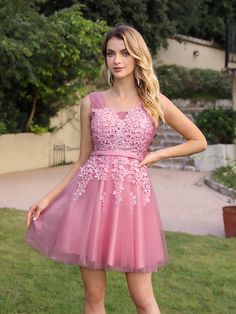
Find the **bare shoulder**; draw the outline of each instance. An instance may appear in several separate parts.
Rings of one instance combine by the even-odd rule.
[[[86,111],[84,112],[89,112],[90,110],[91,103],[89,94],[87,94],[87,95],[83,97],[80,101],[81,110]]]
[[[112,93],[110,88],[106,90],[100,90],[99,92],[102,96],[106,98],[106,97],[111,98],[115,97],[114,96],[113,93]]]
[[[164,94],[160,93],[159,96],[161,102],[163,106],[165,111],[171,110],[170,109],[175,107],[177,108],[173,102],[166,96]]]

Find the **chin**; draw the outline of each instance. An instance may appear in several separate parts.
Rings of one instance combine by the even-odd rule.
[[[114,73],[113,76],[114,78],[119,79],[123,79],[127,78],[132,74],[124,74],[118,73]]]

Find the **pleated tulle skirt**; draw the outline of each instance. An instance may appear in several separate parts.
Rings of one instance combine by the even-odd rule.
[[[127,272],[152,272],[167,264],[168,260],[167,248],[159,214],[158,206],[152,185],[151,189],[150,202],[143,207],[143,193],[139,185],[131,184],[124,178],[125,188],[122,192],[122,201],[117,208],[116,199],[113,194],[114,184],[112,178],[105,180],[99,180],[95,178],[89,182],[84,193],[75,201],[73,197],[78,185],[78,176],[75,175],[64,190],[60,193],[42,213],[36,221],[32,221],[25,235],[25,240],[34,250],[55,261],[67,264],[73,264],[92,269],[103,269]],[[130,195],[136,195],[135,204],[130,205]]]

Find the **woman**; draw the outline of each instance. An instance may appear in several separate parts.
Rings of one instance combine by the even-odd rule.
[[[123,24],[119,24],[110,30],[106,35],[102,50],[104,57],[104,69],[110,88],[105,91],[98,91],[88,94],[81,102],[81,143],[79,159],[73,166],[65,178],[41,200],[30,207],[27,217],[28,230],[25,239],[34,249],[56,261],[71,264],[79,265],[85,291],[84,313],[105,314],[104,302],[106,285],[106,270],[117,270],[125,273],[129,291],[139,314],[155,314],[160,313],[152,288],[152,272],[166,265],[168,261],[166,246],[155,196],[146,168],[163,159],[193,154],[205,150],[207,146],[205,137],[195,124],[184,115],[167,97],[160,93],[158,81],[154,73],[151,55],[141,35],[133,27]],[[157,130],[159,119],[168,124],[187,140],[183,144],[151,152],[146,151]]]

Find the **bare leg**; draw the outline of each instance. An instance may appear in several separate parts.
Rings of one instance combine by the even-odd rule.
[[[160,314],[160,310],[157,303],[153,292],[152,281],[152,273],[140,273],[128,272],[130,273],[125,273],[129,291],[132,298],[136,307],[137,313],[138,314]]]
[[[106,288],[106,274],[105,270],[94,270],[86,268],[80,267],[80,271],[83,282],[84,288],[84,314],[106,314],[104,303]]]

